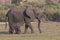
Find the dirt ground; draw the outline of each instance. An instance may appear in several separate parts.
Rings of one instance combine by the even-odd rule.
[[[21,29],[22,33],[17,35],[18,34],[8,34],[8,26],[5,30],[5,23],[1,23],[0,21],[0,36],[1,40],[3,39],[4,40],[9,40],[7,39],[11,40],[14,39],[12,40],[17,40],[21,39],[22,40],[35,40],[33,39],[37,40],[41,40],[39,39],[44,40],[60,40],[60,22],[41,22],[41,27],[42,33],[39,33],[37,26],[37,23],[36,22],[32,22],[33,30],[34,28],[34,33],[32,34],[30,33],[30,29],[27,30],[29,31],[25,34],[22,34],[24,30],[24,26],[21,26]],[[6,37],[6,38],[5,39],[5,37]]]

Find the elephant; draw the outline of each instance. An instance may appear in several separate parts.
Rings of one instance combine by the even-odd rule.
[[[22,26],[25,22],[25,29],[24,33],[26,33],[29,26],[30,30],[31,28],[31,33],[33,33],[34,32],[32,27],[31,22],[35,19],[39,20],[38,21],[38,29],[41,34],[40,23],[41,23],[40,19],[40,16],[33,7],[25,7],[21,8],[20,9],[18,8],[13,8],[8,11],[6,15],[8,19],[9,27],[9,32],[10,34],[14,33],[14,30],[16,34],[17,34],[21,33],[20,26]]]

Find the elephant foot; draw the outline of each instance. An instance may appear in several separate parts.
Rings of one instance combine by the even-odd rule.
[[[21,32],[21,30],[17,28],[15,31],[15,34],[20,34]]]
[[[34,32],[31,32],[32,35]]]
[[[19,33],[14,33],[17,34],[21,34]]]
[[[42,33],[41,30],[40,33]]]
[[[20,32],[16,32],[15,34],[20,34]]]
[[[26,34],[26,32],[22,33],[25,34]]]
[[[14,34],[22,34],[20,33],[22,32],[18,31]]]
[[[13,34],[13,32],[11,31],[9,31],[9,34]]]

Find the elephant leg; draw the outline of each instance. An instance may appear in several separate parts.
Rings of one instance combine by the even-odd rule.
[[[26,23],[27,27],[26,29],[28,29],[28,26],[31,30],[31,33],[34,33],[33,30],[32,26],[30,21],[28,21],[27,25]]]
[[[28,28],[28,26],[31,30],[31,33],[33,33],[33,29],[31,24],[31,20],[28,18],[26,16],[24,20],[26,25],[24,26],[26,27],[25,30],[29,29]]]
[[[23,34],[25,34],[27,31],[28,27],[29,26],[25,24],[25,30]]]
[[[21,32],[20,28],[21,27],[17,25],[16,27],[15,25],[15,30],[16,34],[19,34]]]
[[[28,26],[31,30],[31,33],[34,33],[32,27],[33,26],[29,23],[30,24],[25,25],[25,29],[24,34],[27,32],[28,28]]]
[[[33,30],[31,23],[29,23],[27,24],[30,29],[31,29],[31,33],[34,33]]]
[[[20,33],[20,29],[16,28],[15,31],[16,29],[16,34],[19,34]]]
[[[12,27],[9,27],[9,34],[13,34],[13,30],[14,31]]]

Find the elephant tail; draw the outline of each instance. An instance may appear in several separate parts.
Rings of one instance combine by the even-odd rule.
[[[6,12],[5,23],[5,30],[7,27],[7,21],[8,17],[7,19],[9,13],[11,12],[11,9],[8,9]]]
[[[5,30],[7,27],[7,16],[5,19]]]

